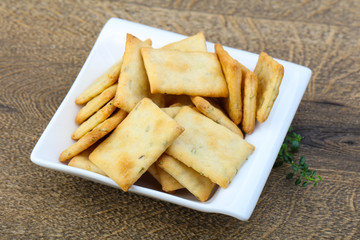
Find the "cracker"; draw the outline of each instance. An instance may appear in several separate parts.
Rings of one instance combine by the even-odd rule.
[[[120,109],[112,116],[100,124],[91,131],[86,134],[68,148],[61,153],[59,159],[62,163],[70,159],[91,146],[110,132],[126,117],[127,113],[124,111]]]
[[[264,52],[261,52],[256,66],[254,72],[257,76],[258,80],[257,105],[257,110],[256,117],[259,122],[262,123],[266,121],[269,115],[273,105],[277,97],[279,92],[279,88],[284,74],[284,69],[282,65],[277,62],[270,56]]]
[[[157,169],[156,163],[153,163],[148,169],[147,171],[161,184],[160,176],[158,172],[158,167]]]
[[[184,187],[184,186],[180,184],[177,180],[164,170],[158,166],[158,161],[155,163],[159,174],[162,187],[162,190],[170,193],[180,189],[183,189]],[[161,157],[160,158],[161,160]]]
[[[255,127],[256,107],[256,101],[258,85],[258,80],[255,74],[254,73],[249,71],[246,75],[244,82],[243,93],[243,119],[241,124],[242,128],[245,133],[250,134],[252,133]]]
[[[229,93],[229,97],[224,99],[224,106],[229,116],[236,125],[240,123],[242,119],[242,98],[241,93],[242,71],[238,61],[232,58],[223,48],[220,44],[215,44],[215,51],[220,61],[228,87]]]
[[[197,34],[184,39],[177,42],[171,43],[162,47],[162,49],[169,49],[182,51],[187,52],[197,51],[202,52],[207,52],[206,42],[205,35],[201,32]]]
[[[181,106],[172,106],[174,107],[161,108],[161,110],[162,110],[171,117],[174,118],[180,110],[183,107]]]
[[[201,32],[195,35],[184,39],[177,42],[171,43],[161,48],[164,49],[168,49],[177,50],[185,52],[197,51],[200,52],[207,52],[206,42],[205,35]],[[186,95],[164,95],[166,107],[176,103],[179,103],[183,105],[192,105],[190,98]]]
[[[157,163],[157,165],[168,173],[178,181],[182,185],[187,189],[196,197],[201,201],[207,201],[215,185],[211,180],[203,176],[193,169],[187,166],[181,162],[172,157],[168,155],[164,154],[160,158]]]
[[[196,97],[191,97],[192,102],[193,102],[197,109],[198,110],[203,114],[217,123],[224,126],[225,127],[241,136],[242,138],[244,137],[242,132],[236,124],[226,116],[219,106],[217,106],[214,102],[209,99],[206,99],[198,96]]]
[[[76,167],[82,169],[96,173],[106,176],[105,172],[104,172],[89,160],[89,154],[91,153],[92,149],[88,149],[75,156],[69,161],[68,166]]]
[[[119,82],[116,94],[114,101],[114,105],[128,112],[130,112],[137,103],[146,97],[154,98],[154,101],[161,106],[163,96],[155,96],[153,97],[150,93],[149,83],[142,57],[140,53],[140,48],[145,47],[150,47],[152,43],[150,39],[144,41],[144,42],[140,40],[131,34],[127,34],[124,56],[123,57],[123,63],[121,69],[121,73],[119,77]]]
[[[166,153],[177,159],[201,174],[207,177],[213,182],[224,188],[226,188],[240,168],[254,150],[254,146],[247,142],[242,137],[223,126],[216,123],[214,121],[186,106],[180,110],[175,119],[178,123],[186,129],[173,143],[167,150]]]
[[[80,104],[84,104],[102,92],[107,88],[111,86],[117,82],[119,76],[122,63],[122,60],[121,60],[117,62],[112,66],[103,74],[92,83],[87,89],[83,91],[80,95],[75,101],[75,103]]]
[[[102,93],[91,100],[83,107],[80,110],[77,115],[75,119],[75,121],[78,125],[82,123],[109,101],[113,98],[116,92],[117,87],[117,83],[108,88],[103,91]]]
[[[162,169],[157,166],[157,162],[155,162],[148,168],[148,172],[161,184],[163,190],[170,193],[174,191],[179,189],[184,188],[182,185],[169,174]]]
[[[105,120],[117,109],[113,104],[113,100],[111,100],[104,106],[94,114],[88,119],[81,124],[73,133],[72,135],[72,139],[77,140],[79,139],[94,128],[99,124]]]
[[[143,98],[134,108],[123,122],[115,129],[113,133],[98,146],[90,155],[90,160],[101,169],[126,192],[140,177],[160,156],[185,129],[159,108],[148,98]]]
[[[157,49],[147,48],[142,48],[141,51],[148,76],[150,84],[151,93],[155,93],[183,95],[218,97],[228,97],[228,92],[227,85],[216,54],[205,52],[184,52],[176,50]]]

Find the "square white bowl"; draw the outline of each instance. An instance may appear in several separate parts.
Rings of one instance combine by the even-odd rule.
[[[143,177],[128,190],[132,192],[197,210],[207,212],[226,214],[242,220],[248,220],[254,209],[275,161],[279,150],[311,77],[311,70],[303,66],[281,60],[275,59],[284,66],[285,71],[279,94],[267,121],[262,124],[257,123],[254,133],[246,136],[246,140],[256,147],[255,151],[239,171],[227,189],[217,188],[207,202],[200,202],[186,191],[180,191],[174,195],[162,192],[157,183],[150,177]],[[153,47],[157,48],[172,42],[178,41],[186,37],[182,35],[116,18],[112,18],[105,24],[86,61],[68,93],[39,139],[31,154],[31,160],[38,165],[77,176],[96,182],[118,188],[117,184],[109,178],[92,172],[68,166],[58,161],[60,153],[74,142],[71,138],[71,134],[77,127],[74,119],[80,108],[75,103],[76,97],[113,64],[122,57],[125,48],[126,34],[129,33],[143,40],[150,38],[153,43]],[[255,67],[259,55],[248,52],[227,47],[223,47],[228,53],[252,71]],[[208,52],[214,52],[214,44],[207,42]]]

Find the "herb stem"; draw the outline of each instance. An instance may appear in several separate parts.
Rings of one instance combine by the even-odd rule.
[[[322,181],[321,176],[317,175],[317,171],[313,171],[309,170],[309,166],[306,162],[305,156],[301,156],[297,161],[294,157],[294,153],[298,152],[302,138],[300,134],[295,133],[292,126],[291,126],[284,141],[278,154],[277,160],[274,165],[274,168],[281,166],[284,162],[291,165],[292,172],[291,172],[286,175],[286,179],[291,179],[296,178],[295,185],[301,184],[302,187],[306,187],[309,183],[313,183],[313,186],[316,187],[318,183]]]

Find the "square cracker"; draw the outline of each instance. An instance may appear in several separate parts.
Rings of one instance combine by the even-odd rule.
[[[190,108],[185,105],[176,116],[175,120],[186,129],[173,143],[167,150],[166,153],[172,156],[211,180],[222,187],[226,188],[242,165],[254,150],[254,146],[243,139],[239,135],[216,123],[212,120]]]
[[[237,126],[241,122],[242,118],[242,96],[241,92],[242,76],[242,70],[240,65],[238,61],[232,58],[223,48],[220,44],[215,44],[215,52],[219,58],[226,81],[228,87],[229,93],[229,97],[224,99],[224,106],[229,116]]]
[[[279,92],[279,88],[284,74],[284,69],[282,65],[277,62],[270,56],[264,52],[261,52],[256,66],[254,72],[257,76],[258,80],[257,105],[257,111],[256,116],[257,120],[261,123],[266,121],[269,115],[273,105],[277,97]]]
[[[146,97],[153,98],[154,101],[159,102],[163,102],[163,96],[151,96],[150,91],[148,79],[140,51],[140,48],[145,47],[151,47],[152,43],[150,39],[144,41],[144,42],[140,40],[131,34],[127,34],[124,56],[123,57],[123,62],[118,82],[119,82],[116,93],[114,101],[114,105],[128,112],[132,110],[139,101]]]
[[[199,51],[200,52],[207,52],[206,40],[205,37],[204,33],[201,32],[197,34],[184,39],[177,42],[171,43],[162,47],[162,49],[169,49],[182,51],[187,52]]]
[[[205,52],[185,52],[176,50],[142,48],[141,52],[150,84],[151,93],[157,93],[183,95],[181,94],[196,96],[223,97],[228,97],[228,92],[227,85],[219,62],[216,54]]]
[[[201,201],[206,201],[209,197],[215,185],[212,181],[206,177],[198,173],[198,172],[172,157],[164,153],[157,162],[157,165],[173,177],[196,197]]]
[[[159,108],[148,98],[143,98],[134,108],[119,126],[115,129],[113,133],[98,146],[90,155],[90,160],[101,169],[126,192],[140,177],[161,155],[176,138],[183,132],[184,128],[177,123]]]

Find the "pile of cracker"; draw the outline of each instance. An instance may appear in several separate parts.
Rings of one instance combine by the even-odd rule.
[[[185,188],[201,201],[207,201],[216,184],[225,189],[244,163],[256,148],[244,139],[244,134],[250,134],[254,131],[256,119],[260,124],[267,119],[278,93],[284,71],[283,66],[265,53],[260,54],[255,70],[251,71],[230,56],[219,43],[215,45],[215,53],[207,52],[206,41],[203,32],[180,41],[169,44],[159,49],[153,49],[151,39],[142,41],[128,33],[123,57],[98,78],[76,99],[75,103],[83,106],[74,119],[79,126],[71,136],[76,142],[62,152],[59,159],[71,166],[84,169],[108,176],[118,184],[122,190],[126,191],[147,171],[160,183],[164,191],[171,193],[179,189]]]

